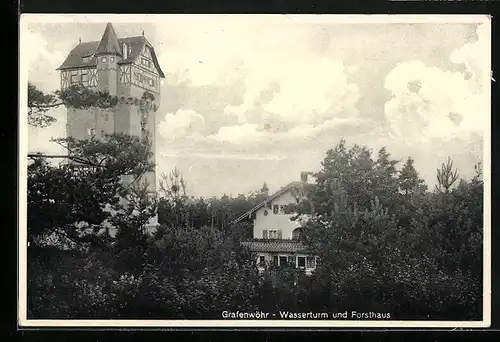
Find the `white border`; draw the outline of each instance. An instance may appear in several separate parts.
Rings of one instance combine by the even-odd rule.
[[[484,194],[484,209],[483,314],[483,321],[404,321],[364,320],[360,321],[344,320],[321,321],[317,320],[151,320],[27,320],[26,284],[26,258],[27,236],[26,222],[27,214],[27,138],[28,134],[27,113],[27,95],[26,86],[28,79],[27,58],[20,53],[19,139],[19,199],[18,222],[19,226],[18,265],[18,323],[21,328],[36,327],[97,327],[101,328],[118,327],[198,328],[249,327],[276,328],[288,327],[293,328],[327,328],[331,327],[356,328],[478,328],[489,327],[491,323],[491,220],[490,216],[491,148],[491,112],[486,121],[484,136],[483,164]],[[260,22],[272,20],[274,24],[288,20],[310,23],[338,24],[343,23],[359,24],[368,23],[476,23],[489,25],[488,38],[491,43],[491,17],[487,15],[248,15],[244,14],[238,15],[172,15],[150,14],[143,15],[129,14],[63,14],[59,15],[47,14],[22,14],[20,20],[20,51],[25,50],[26,41],[22,39],[29,24],[40,23],[92,23],[117,22],[138,23],[143,22],[182,21],[194,19],[207,23],[225,21],[256,21]],[[487,50],[488,63],[491,67],[491,45]],[[491,81],[488,91],[491,95]]]

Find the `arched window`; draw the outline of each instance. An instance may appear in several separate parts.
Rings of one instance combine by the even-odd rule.
[[[301,228],[297,228],[292,231],[292,238],[293,240],[297,240],[300,239],[301,235],[302,235],[303,229]]]

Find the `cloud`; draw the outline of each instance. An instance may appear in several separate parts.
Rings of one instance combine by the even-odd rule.
[[[241,123],[262,124],[275,120],[286,125],[317,124],[341,115],[356,115],[354,106],[359,97],[358,86],[348,81],[349,74],[343,62],[339,60],[334,60],[321,56],[310,56],[302,58],[295,56],[280,60],[277,56],[267,56],[267,58],[262,57],[250,67],[245,80],[246,91],[243,104],[236,106],[227,106],[225,112],[237,115]]]
[[[218,133],[207,137],[207,139],[221,143],[229,143],[239,145],[244,145],[249,148],[256,147],[272,146],[278,150],[280,146],[276,143],[286,143],[282,146],[287,148],[290,144],[302,144],[306,141],[312,141],[319,134],[326,131],[336,129],[346,125],[352,127],[357,126],[362,124],[362,120],[355,118],[333,118],[318,125],[304,124],[295,126],[285,131],[276,131],[261,129],[259,125],[246,123],[241,125],[233,126],[227,126],[221,127]]]
[[[399,63],[385,78],[385,88],[392,92],[392,97],[385,105],[385,116],[395,134],[408,142],[419,143],[433,138],[450,139],[457,137],[463,139],[470,139],[471,134],[477,134],[482,135],[486,127],[485,123],[489,113],[489,100],[488,85],[485,80],[489,80],[488,60],[482,56],[488,54],[484,24],[478,27],[478,40],[473,43],[467,44],[451,53],[451,62],[463,64],[467,67],[464,72],[452,72],[429,66],[418,60]]]
[[[314,140],[314,135],[329,129],[336,129],[342,125],[358,125],[356,104],[360,96],[357,85],[349,81],[352,72],[356,71],[356,66],[345,65],[342,60],[326,57],[318,48],[324,38],[324,30],[316,25],[299,25],[284,16],[269,22],[264,18],[238,24],[230,19],[213,21],[209,20],[198,26],[179,21],[158,26],[157,31],[167,32],[176,27],[176,35],[166,35],[159,49],[160,62],[167,75],[167,82],[172,85],[202,89],[223,88],[234,84],[243,85],[244,93],[241,103],[234,105],[227,104],[222,112],[210,112],[198,110],[198,114],[182,112],[167,115],[160,125],[160,131],[164,138],[182,145],[183,150],[190,151],[200,148],[233,151],[243,154],[260,147],[266,146],[281,150],[290,145]]]
[[[206,153],[192,152],[188,153],[170,152],[162,152],[159,154],[163,157],[172,158],[185,158],[208,159],[210,160],[215,159],[231,160],[264,161],[274,161],[290,159],[288,157],[280,155],[260,154],[246,155],[242,154],[228,153]]]
[[[167,113],[164,119],[159,124],[159,132],[162,137],[168,141],[177,140],[177,139],[194,138],[201,134],[205,126],[205,121],[204,117],[193,110],[187,110],[181,109],[174,113]]]
[[[59,73],[55,71],[63,62],[66,56],[65,56],[58,50],[49,50],[47,40],[42,34],[25,29],[22,33],[23,35],[23,49],[22,53],[27,60],[29,73],[28,79],[45,91],[53,91],[59,89],[60,79]]]
[[[194,86],[219,85],[230,84],[243,76],[257,63],[262,55],[280,55],[282,59],[309,54],[313,51],[314,33],[319,31],[316,25],[298,25],[283,17],[263,17],[243,18],[218,16],[217,18],[199,17],[195,26],[190,19],[167,21],[157,26],[156,31],[164,37],[158,49],[160,63],[169,76],[166,81],[170,84],[178,84],[187,83]],[[271,29],[273,34],[268,34]]]

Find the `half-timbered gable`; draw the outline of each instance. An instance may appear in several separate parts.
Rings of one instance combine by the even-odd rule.
[[[139,56],[135,60],[133,64],[132,73],[132,83],[136,86],[144,89],[154,93],[159,93],[160,85],[160,78],[161,70],[158,70],[157,65],[155,62],[154,53],[151,47],[145,44]]]
[[[65,70],[61,72],[61,88],[65,89],[70,86],[76,84],[82,84],[87,87],[92,88],[97,87],[98,83],[98,79],[97,72],[96,68],[77,68],[79,69]]]
[[[118,43],[113,46],[115,50],[120,49],[121,57],[118,62],[118,84],[123,86],[128,85],[133,85],[142,89],[158,94],[160,91],[160,79],[165,77],[165,76],[159,65],[157,57],[154,49],[144,36],[119,38]],[[92,42],[81,42],[72,50],[64,62],[58,69],[61,73],[61,88],[66,88],[75,83],[81,83],[90,87],[96,87],[99,82],[96,69],[97,65],[97,59],[95,55],[100,44],[99,40]]]

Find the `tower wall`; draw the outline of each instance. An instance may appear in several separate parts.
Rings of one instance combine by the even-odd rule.
[[[118,87],[118,65],[119,57],[114,55],[100,55],[97,59],[98,86],[98,90],[109,93],[110,95],[115,96],[117,95]]]
[[[66,132],[68,137],[72,137],[78,140],[91,138],[91,129],[95,134],[95,138],[100,138],[107,134],[112,134],[114,131],[115,111],[111,109],[92,108],[86,109],[76,109],[68,106],[67,111],[67,127]]]

